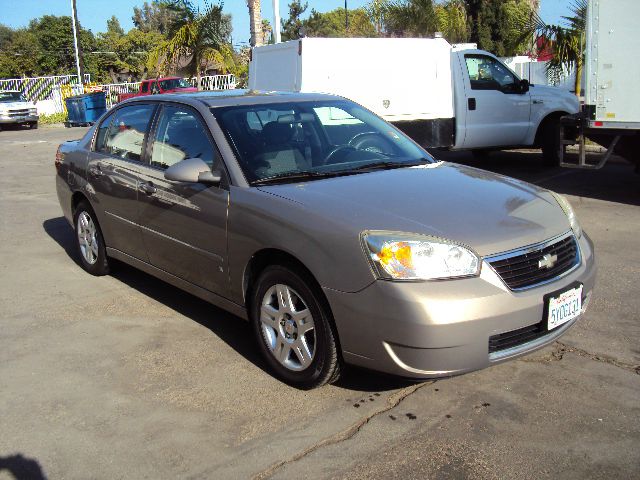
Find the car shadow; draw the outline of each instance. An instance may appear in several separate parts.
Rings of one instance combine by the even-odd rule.
[[[268,366],[259,353],[249,323],[234,315],[135,268],[121,262],[115,262],[111,276],[130,287],[205,327],[241,355],[268,374],[272,375]],[[337,387],[349,390],[370,392],[391,390],[404,387],[413,382],[355,367],[347,367],[336,384]],[[64,217],[58,217],[43,221],[43,229],[65,252],[76,264],[80,265],[75,243],[73,230]]]
[[[6,471],[11,474],[14,479],[19,480],[46,480],[46,477],[39,463],[34,459],[25,457],[21,454],[16,454],[5,457],[0,457],[0,476],[5,477],[1,474]]]
[[[590,198],[632,205],[640,205],[640,175],[635,173],[635,166],[620,157],[612,157],[601,170],[583,170],[545,166],[539,151],[521,150],[492,152],[483,158],[476,158],[470,152],[462,151],[455,152],[445,151],[436,151],[430,152],[438,159],[466,165],[523,180],[560,193],[574,196]],[[594,163],[601,156],[589,153],[587,159]],[[576,157],[572,152],[568,157]]]

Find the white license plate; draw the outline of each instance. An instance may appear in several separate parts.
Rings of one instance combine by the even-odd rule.
[[[565,323],[575,318],[580,315],[582,306],[582,293],[583,287],[581,284],[579,287],[563,292],[556,296],[549,299],[547,323],[547,329],[552,330]]]

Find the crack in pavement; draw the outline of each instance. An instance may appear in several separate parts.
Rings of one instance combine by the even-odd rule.
[[[396,407],[407,397],[423,387],[435,383],[435,380],[415,384],[404,388],[390,396],[387,400],[386,405],[361,418],[349,427],[322,440],[297,453],[289,458],[278,462],[252,476],[252,480],[262,480],[270,477],[279,469],[289,464],[297,461],[321,448],[345,441],[352,438],[372,419]]]
[[[614,358],[602,355],[594,354],[578,347],[573,347],[557,340],[554,344],[554,350],[551,354],[552,358],[548,361],[557,361],[562,360],[564,354],[569,353],[574,353],[580,356],[596,361],[609,364],[619,368],[633,372],[640,375],[640,365],[635,365],[619,361]],[[539,362],[545,360],[544,358],[542,359],[521,359],[522,361],[529,362]]]

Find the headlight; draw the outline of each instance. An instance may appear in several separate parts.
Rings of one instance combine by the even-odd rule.
[[[364,249],[374,270],[380,278],[403,280],[421,280],[444,279],[479,275],[481,263],[479,257],[467,247],[442,239],[434,237],[403,233],[373,231],[363,233],[361,237]]]
[[[570,203],[566,197],[560,194],[554,192],[550,192],[554,197],[566,215],[569,220],[572,229],[577,238],[581,238],[582,231],[574,211]]]

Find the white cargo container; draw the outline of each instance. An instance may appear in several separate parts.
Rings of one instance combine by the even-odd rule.
[[[563,120],[563,124],[572,129],[577,128],[580,150],[578,163],[563,163],[563,166],[585,168],[601,168],[614,151],[635,164],[640,172],[640,90],[637,85],[640,78],[640,63],[637,59],[637,53],[640,49],[640,0],[589,0],[587,14],[585,67],[585,103],[581,114]],[[608,148],[607,152],[597,164],[590,165],[586,161],[584,142],[585,136]],[[575,136],[566,134],[565,144],[573,144],[576,140]]]
[[[253,48],[249,68],[249,88],[256,90],[325,93],[343,96],[359,103],[397,126],[425,146],[479,151],[517,146],[544,146],[547,154],[556,158],[559,150],[558,120],[562,115],[578,112],[579,106],[575,96],[549,86],[530,86],[526,80],[522,80],[492,54],[477,49],[475,44],[450,45],[445,39],[379,38],[304,38],[299,40]]]

